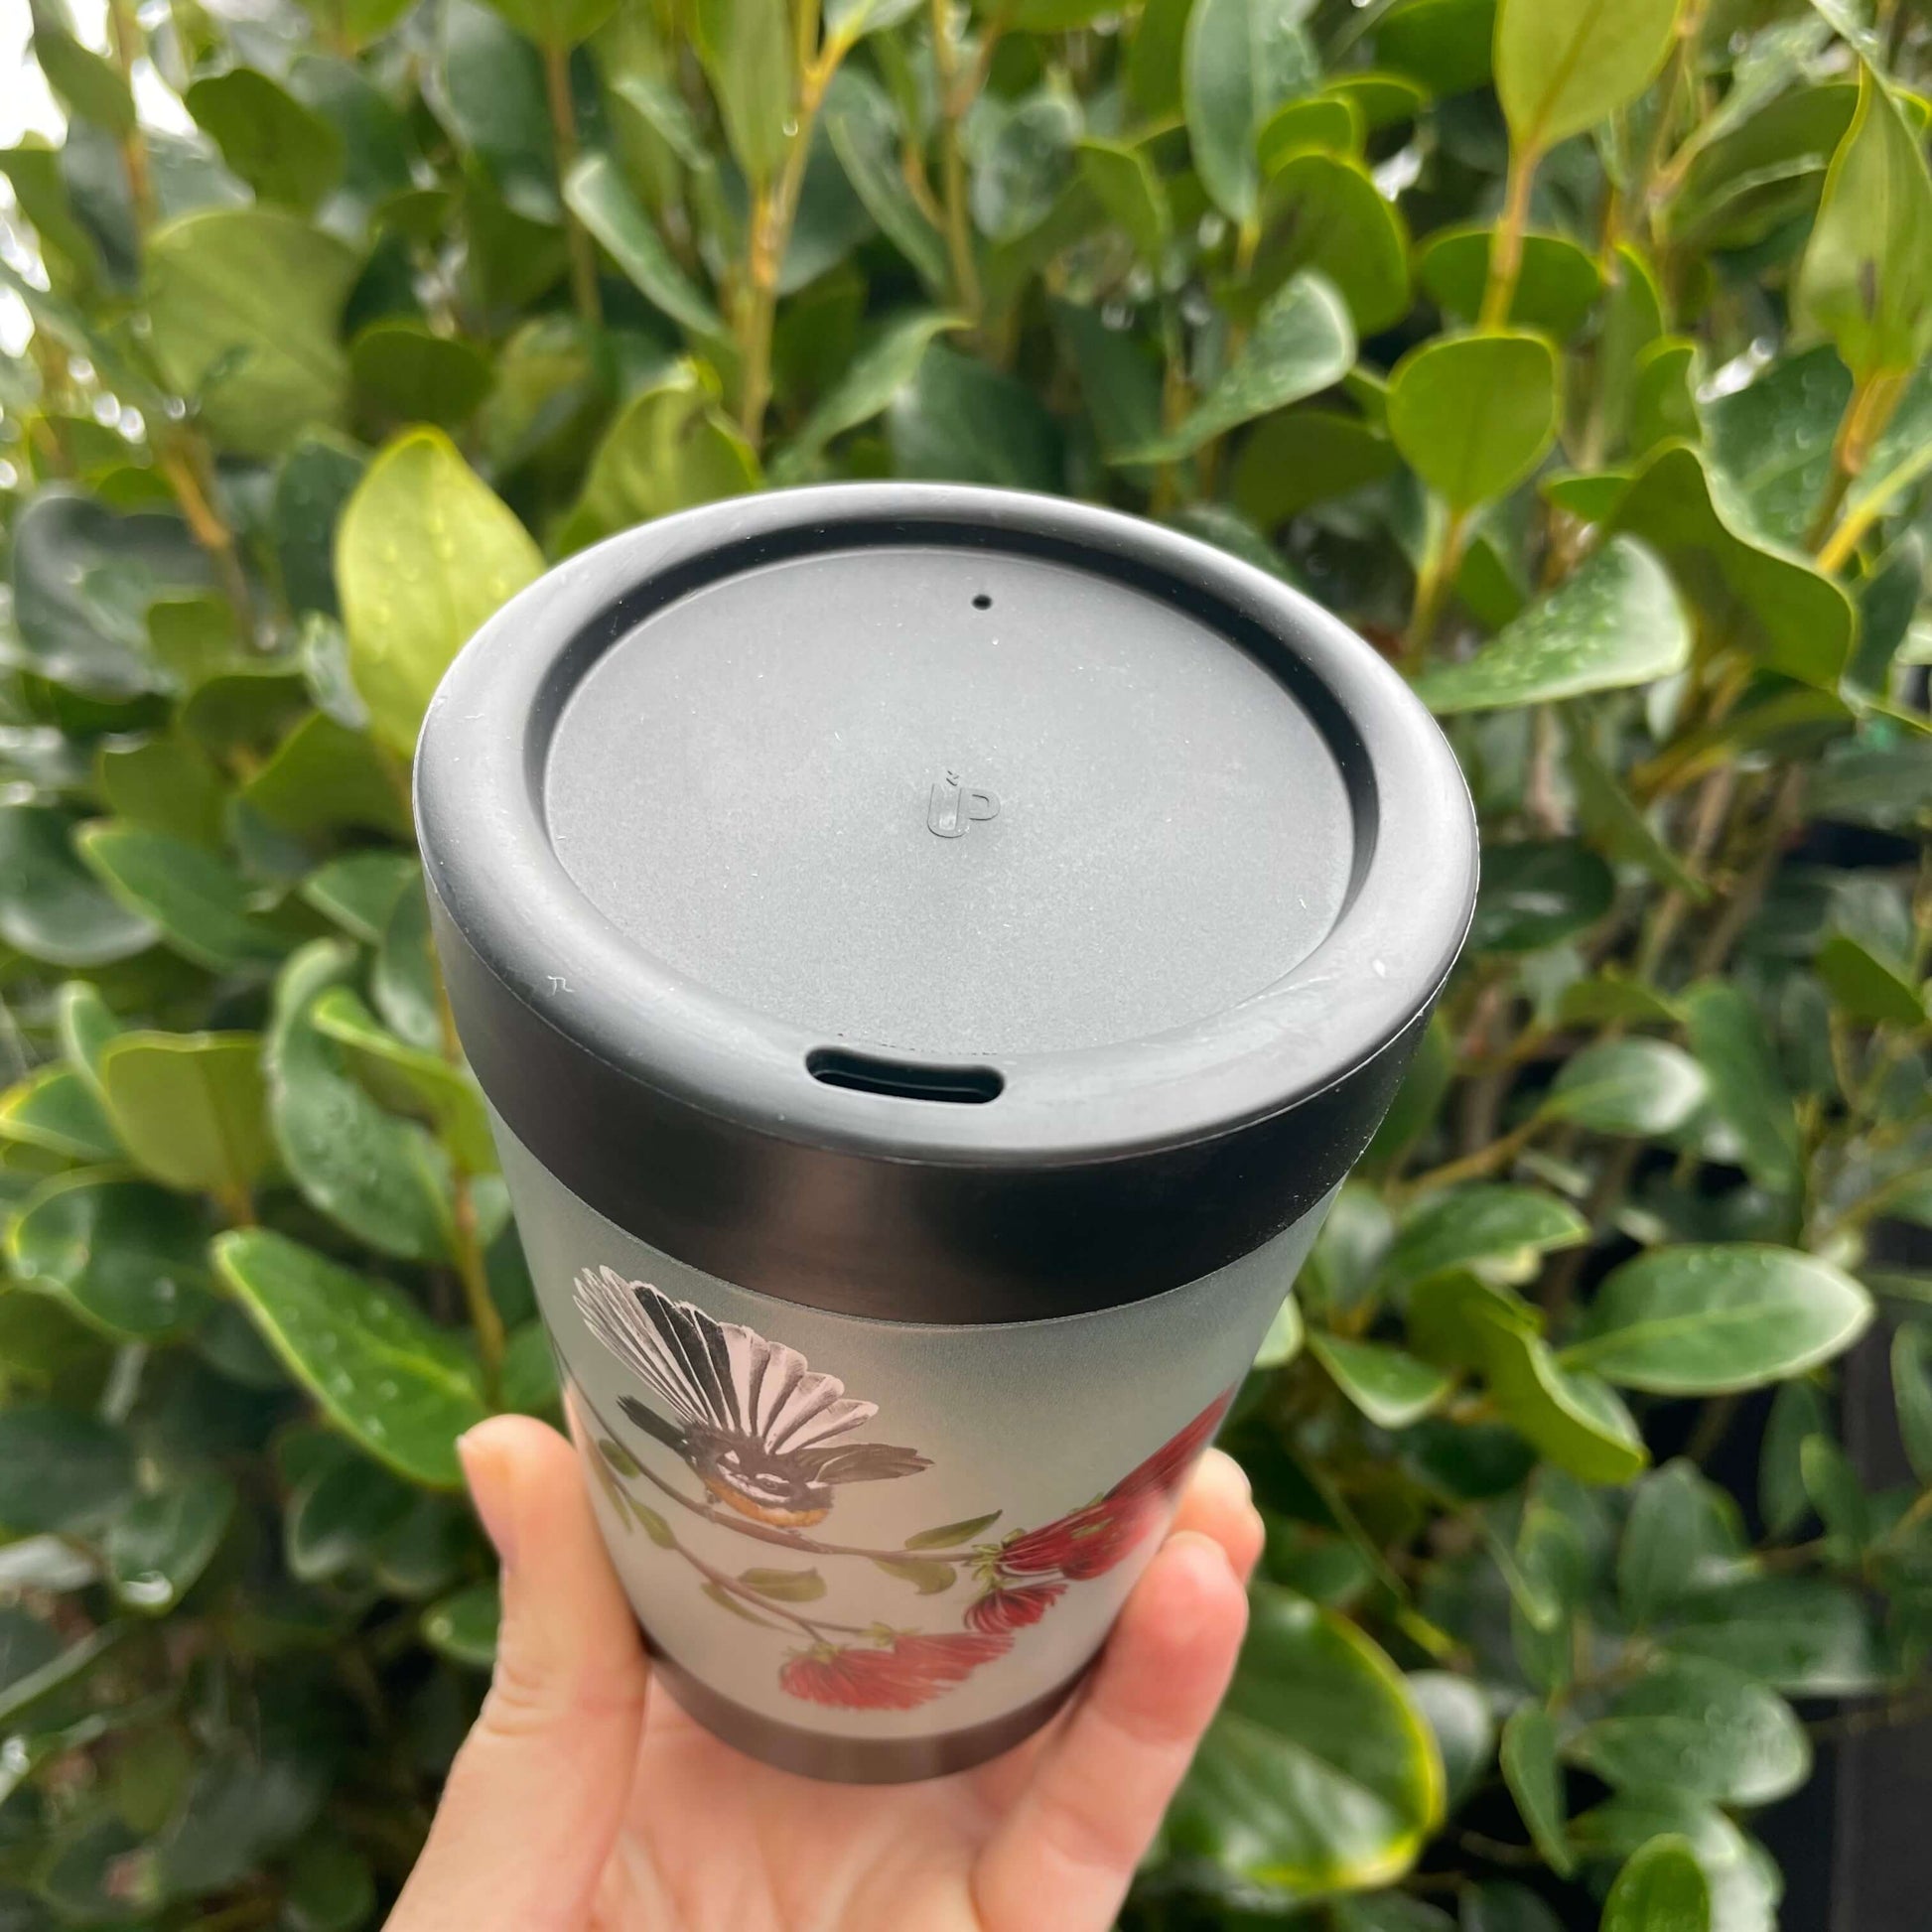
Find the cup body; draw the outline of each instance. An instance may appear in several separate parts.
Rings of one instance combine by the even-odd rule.
[[[1176,533],[1087,505],[956,486],[888,484],[783,491],[663,518],[571,559],[505,605],[459,656],[432,703],[417,754],[416,798],[435,937],[462,1042],[483,1089],[599,1520],[669,1694],[726,1740],[796,1772],[873,1782],[952,1772],[1012,1746],[1046,1720],[1088,1669],[1287,1294],[1335,1191],[1381,1122],[1466,928],[1474,894],[1474,815],[1447,742],[1398,675],[1361,640],[1279,581]]]
[[[1260,1248],[1198,1281],[1124,1306],[1032,1322],[914,1325],[788,1304],[707,1275],[649,1246],[580,1201],[498,1123],[505,1173],[600,1523],[664,1684],[691,1713],[740,1748],[795,1771],[856,1781],[897,1780],[955,1771],[1018,1743],[1075,1688],[1169,1522],[1177,1496],[1281,1305],[1327,1208],[1326,1199]],[[833,1380],[791,1400],[876,1404],[876,1411],[819,1447],[872,1459],[881,1473],[811,1484],[795,1468],[760,1486],[693,1412],[750,1409],[740,1392],[786,1375]],[[723,1362],[700,1355],[700,1332]]]

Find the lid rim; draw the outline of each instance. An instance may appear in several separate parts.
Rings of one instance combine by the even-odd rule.
[[[450,668],[426,719],[414,773],[420,838],[441,912],[505,996],[616,1074],[732,1123],[863,1158],[976,1168],[1120,1162],[1215,1141],[1309,1103],[1370,1065],[1429,1009],[1459,948],[1473,906],[1476,840],[1467,792],[1441,731],[1395,672],[1333,619],[1287,586],[1195,540],[1109,510],[1015,492],[938,484],[856,484],[777,492],[706,506],[615,537],[554,570],[491,618]],[[808,1029],[751,1010],[689,980],[624,935],[583,893],[549,845],[542,814],[543,759],[562,705],[592,664],[651,609],[771,555],[852,548],[867,541],[951,542],[1047,553],[1202,609],[1233,646],[1261,653],[1328,735],[1352,736],[1350,789],[1372,832],[1358,841],[1354,887],[1332,927],[1308,956],[1263,992],[1192,1024],[1133,1040],[1043,1052],[932,1054]],[[832,1044],[932,1064],[985,1062],[1006,1081],[992,1104],[961,1107],[826,1085],[806,1071],[807,1053]],[[492,1090],[491,1098],[514,1124],[515,1095]],[[557,640],[543,651],[529,645],[533,629]]]

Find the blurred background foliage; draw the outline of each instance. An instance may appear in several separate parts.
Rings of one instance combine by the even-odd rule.
[[[764,484],[888,476],[1069,491],[1160,517],[1309,590],[1403,667],[1451,732],[1483,816],[1484,880],[1473,939],[1390,1121],[1338,1206],[1229,1424],[1271,1531],[1243,1670],[1126,1914],[1144,1932],[1288,1921],[1332,1932],[1769,1932],[1782,1882],[1748,1816],[1808,1779],[1816,1730],[1923,1714],[1932,1619],[1932,1277],[1898,1263],[1931,1215],[1924,550],[1932,433],[1932,197],[1924,157],[1928,25],[1908,0],[123,0],[84,23],[34,0],[31,47],[66,130],[4,151],[0,490],[12,590],[0,627],[0,1925],[344,1932],[373,1921],[407,1869],[491,1655],[495,1587],[450,1446],[491,1408],[555,1414],[548,1362],[478,1099],[447,1026],[411,842],[406,766],[428,693],[471,628],[549,561],[636,521]],[[1834,1360],[1888,1346],[1895,1471],[1847,1453]]]

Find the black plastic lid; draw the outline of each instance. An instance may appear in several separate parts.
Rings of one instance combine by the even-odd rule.
[[[498,1114],[567,1188],[643,1240],[707,1272],[798,1303],[913,1322],[1030,1319],[1127,1303],[1199,1277],[1277,1234],[1338,1181],[1372,1135],[1469,921],[1477,846],[1467,793],[1445,739],[1396,673],[1348,629],[1278,581],[1196,541],[1124,515],[1050,498],[946,485],[873,484],[777,492],[714,505],[622,534],[557,568],[495,615],[456,661],[433,702],[416,760],[417,811],[440,946],[465,1046]]]

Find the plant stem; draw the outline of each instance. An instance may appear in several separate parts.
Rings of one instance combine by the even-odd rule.
[[[1519,150],[1511,147],[1502,212],[1491,244],[1487,278],[1477,320],[1478,329],[1500,328],[1506,323],[1520,272],[1530,194],[1541,152],[1527,144]]]
[[[1435,541],[1428,543],[1417,580],[1416,599],[1403,655],[1410,669],[1416,668],[1427,649],[1459,567],[1466,543],[1471,512],[1467,510],[1450,511]]]
[[[254,621],[252,603],[233,534],[213,502],[212,465],[204,442],[191,430],[177,434],[170,446],[157,448],[154,456],[157,469],[168,483],[195,540],[209,555],[245,646],[254,642]]]
[[[489,1288],[485,1263],[479,1235],[471,1176],[459,1170],[453,1181],[452,1250],[469,1317],[477,1338],[485,1396],[492,1409],[498,1405],[506,1343],[504,1327]]]
[[[121,145],[137,226],[143,237],[154,222],[155,203],[145,134],[137,114]],[[134,63],[139,31],[137,22],[126,0],[110,0],[108,15],[116,67],[132,95]]]
[[[741,362],[740,429],[754,449],[761,447],[764,419],[771,392],[771,351],[778,283],[795,216],[819,106],[845,47],[834,40],[819,60],[807,60],[801,68],[797,110],[786,150],[773,183],[754,193],[746,287],[739,318]]]
[[[1483,1177],[1500,1170],[1529,1144],[1542,1125],[1541,1116],[1533,1116],[1517,1127],[1474,1152],[1428,1171],[1404,1183],[1401,1191],[1405,1198],[1414,1198],[1426,1192],[1439,1190],[1468,1179]]]
[[[1848,540],[1833,528],[1852,483],[1862,474],[1871,450],[1898,407],[1907,381],[1907,373],[1880,371],[1862,379],[1855,387],[1834,441],[1831,476],[1807,537],[1807,547],[1815,553],[1821,569],[1836,571],[1847,561],[1869,518],[1860,523]]]
[[[546,96],[553,133],[560,194],[577,162],[579,147],[570,69],[571,51],[567,45],[547,45],[543,54]],[[594,239],[566,204],[564,213],[573,298],[580,317],[589,325],[601,325],[602,316]]]
[[[1692,977],[1698,979],[1720,972],[1760,904],[1782,857],[1786,841],[1800,819],[1807,773],[1801,764],[1788,765],[1779,780],[1758,853],[1708,931],[1694,961]]]
[[[983,295],[974,254],[968,214],[964,163],[959,141],[959,122],[971,100],[962,98],[958,77],[958,49],[951,31],[951,0],[930,0],[932,45],[940,107],[941,183],[948,252],[952,273],[954,303],[977,331],[982,317]]]

